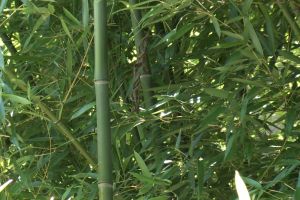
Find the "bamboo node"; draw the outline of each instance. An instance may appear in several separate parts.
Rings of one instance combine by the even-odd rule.
[[[113,185],[109,183],[103,182],[99,183],[98,184],[99,191],[101,188],[113,188]]]
[[[94,81],[95,84],[104,85],[102,84],[106,84],[110,83],[106,80],[94,80]]]

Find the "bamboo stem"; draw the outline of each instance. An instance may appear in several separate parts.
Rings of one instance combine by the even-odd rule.
[[[148,59],[146,51],[146,37],[144,33],[141,28],[139,23],[141,19],[141,14],[139,10],[135,9],[131,9],[131,19],[134,36],[136,49],[137,49],[137,54],[138,60],[137,58],[137,63],[142,69],[142,73],[139,78],[140,78],[143,94],[146,109],[153,105],[153,100],[152,96],[153,96],[150,90],[151,86],[151,75],[149,66],[148,61]],[[129,0],[131,7],[136,4],[136,0]]]
[[[107,59],[108,55],[107,48],[107,27],[106,0],[94,0],[94,23],[95,45],[95,86],[96,102],[97,124],[97,138],[98,160],[98,177],[99,199],[102,200],[113,200],[112,172],[112,159],[111,144],[110,121],[109,101],[108,90],[108,68]]]

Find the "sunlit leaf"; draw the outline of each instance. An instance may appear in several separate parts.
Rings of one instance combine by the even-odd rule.
[[[137,152],[134,152],[134,155],[139,167],[140,167],[141,170],[144,176],[148,177],[152,177],[152,175],[150,171],[142,158]]]
[[[239,200],[251,200],[249,193],[245,184],[238,171],[235,171],[235,182],[236,192],[237,190]]]

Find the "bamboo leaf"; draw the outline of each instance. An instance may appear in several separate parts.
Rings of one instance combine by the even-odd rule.
[[[263,190],[263,186],[258,182],[252,179],[247,177],[243,177],[243,181],[249,185],[254,187],[260,190]]]
[[[45,14],[41,16],[36,22],[33,28],[32,29],[31,33],[27,39],[26,40],[24,44],[24,49],[26,49],[30,42],[32,37],[33,37],[34,34],[45,21],[49,16],[48,14]]]
[[[250,8],[253,1],[254,0],[244,0],[244,2],[242,4],[242,10],[243,14],[247,16]]]
[[[152,177],[150,170],[149,170],[141,156],[136,152],[134,150],[134,155],[139,167],[142,171],[143,175],[147,177]]]
[[[68,36],[71,40],[72,42],[73,40],[73,39],[68,27],[67,26],[63,18],[64,17],[60,17],[61,24],[63,28],[63,29]]]
[[[235,182],[236,190],[238,194],[239,200],[251,200],[249,193],[245,184],[238,171],[235,171]]]
[[[255,31],[251,23],[248,18],[244,18],[244,22],[245,28],[249,31],[249,35],[253,43],[254,47],[260,55],[264,55],[263,52],[263,50],[261,44]]]
[[[219,23],[216,17],[215,16],[211,16],[211,19],[216,32],[219,38],[220,38],[221,34],[221,31]]]
[[[275,52],[275,41],[274,30],[274,26],[271,18],[268,13],[266,8],[265,7],[262,3],[259,3],[259,6],[263,14],[266,21],[266,29],[268,34],[268,38],[273,55]]]
[[[232,80],[238,82],[243,83],[249,85],[253,85],[259,87],[268,87],[268,86],[259,81],[255,81],[244,79],[236,78],[232,78]]]
[[[278,53],[279,51],[279,55],[284,57],[285,58],[298,64],[300,64],[300,57],[298,56],[296,56],[292,53],[287,51],[279,50]]]
[[[50,14],[54,14],[55,10],[54,6],[52,4],[48,4],[48,10]]]
[[[245,118],[247,111],[248,101],[249,101],[247,97],[245,97],[242,102],[242,107],[240,113],[240,119],[243,125],[245,122]]]
[[[92,108],[95,107],[95,102],[91,102],[91,103],[86,104],[79,109],[73,113],[69,121],[70,121],[79,117],[86,112]]]
[[[265,185],[264,189],[267,189],[273,186],[289,175],[290,175],[293,170],[300,165],[299,163],[296,163],[292,165],[284,168],[280,173],[275,176],[275,178],[266,185]]]
[[[292,131],[293,127],[294,124],[297,118],[298,114],[298,112],[296,108],[292,108],[288,110],[286,115],[285,124],[285,133],[286,135],[290,135]]]
[[[192,24],[187,24],[183,26],[178,29],[179,28],[176,28],[171,31],[158,42],[154,47],[158,46],[163,43],[170,43],[180,38],[181,37],[193,28],[195,26]]]
[[[223,31],[225,30],[221,31],[221,33],[232,38],[239,40],[244,40],[244,37],[242,35],[235,33],[234,33],[227,31]]]
[[[210,95],[213,96],[221,98],[226,98],[228,97],[230,93],[228,91],[221,89],[209,88],[205,88],[204,91],[205,92]]]
[[[11,94],[2,94],[2,96],[6,98],[15,103],[19,103],[24,105],[28,105],[32,103],[27,99],[23,97]]]
[[[62,200],[66,200],[69,196],[70,193],[72,189],[72,187],[68,187],[64,193],[63,194],[61,198]]]
[[[224,159],[225,160],[229,159],[229,158],[233,151],[235,143],[237,138],[237,134],[234,134],[230,136],[226,146],[225,154]]]
[[[81,26],[81,24],[79,20],[70,12],[65,8],[63,8],[64,13],[68,19],[69,18],[75,25]]]
[[[151,184],[151,185],[155,184],[155,182],[153,178],[151,177],[139,174],[138,173],[130,172],[130,174],[131,174],[141,182],[144,184]]]

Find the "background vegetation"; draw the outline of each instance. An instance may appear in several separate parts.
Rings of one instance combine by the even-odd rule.
[[[108,0],[108,57],[109,65],[114,185],[114,199],[147,199],[151,200],[184,199],[237,199],[234,187],[234,171],[239,170],[253,199],[300,199],[300,147],[299,143],[300,127],[299,113],[300,109],[300,38],[299,19],[300,1],[250,0],[180,0],[116,1]],[[0,199],[97,199],[97,175],[95,170],[96,150],[96,128],[95,98],[93,82],[94,73],[93,32],[93,2],[86,0],[79,1],[47,0],[2,0],[0,6],[0,47],[1,87],[0,110],[1,127],[0,132],[0,184],[13,180],[0,194]]]

